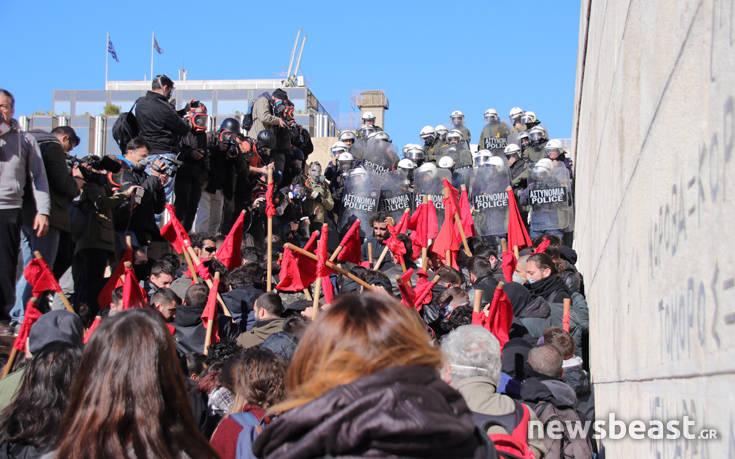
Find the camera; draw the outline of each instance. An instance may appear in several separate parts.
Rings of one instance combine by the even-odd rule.
[[[69,168],[78,167],[85,181],[100,184],[104,184],[107,180],[107,173],[116,174],[120,172],[121,164],[117,161],[107,156],[100,157],[94,156],[89,156],[82,158],[74,156],[67,156],[67,165]]]

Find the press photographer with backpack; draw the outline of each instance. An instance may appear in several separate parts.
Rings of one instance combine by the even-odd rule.
[[[286,122],[281,118],[275,115],[275,111],[276,107],[288,101],[288,94],[281,88],[274,90],[272,94],[264,93],[253,102],[251,121],[251,125],[248,131],[248,135],[252,138],[256,138],[257,134],[266,129],[270,130],[276,137],[276,144],[271,153],[271,160],[275,165],[275,169],[274,182],[280,183],[286,162],[286,156],[290,153],[291,145],[291,135]]]
[[[177,156],[179,152],[178,145],[180,138],[190,131],[191,127],[188,121],[184,117],[191,107],[192,98],[182,110],[176,111],[171,102],[175,83],[165,74],[156,76],[152,82],[152,89],[135,102],[135,116],[140,136],[150,145],[150,163],[159,160],[164,161],[175,175],[177,168]],[[165,185],[166,201],[170,203],[174,188],[174,180],[172,179]]]

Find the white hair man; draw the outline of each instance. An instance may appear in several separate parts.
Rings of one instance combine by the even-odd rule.
[[[495,425],[486,430],[488,434],[509,434],[517,425],[515,413],[525,411],[529,412],[529,421],[538,421],[536,414],[528,406],[496,392],[501,372],[501,352],[498,340],[486,329],[477,325],[464,325],[452,331],[442,340],[441,349],[445,359],[445,365],[442,372],[442,378],[456,389],[464,398],[468,406],[478,420],[491,420],[506,427]],[[538,433],[528,425],[527,443],[536,458],[541,458],[546,452],[546,448],[542,437],[531,435]]]

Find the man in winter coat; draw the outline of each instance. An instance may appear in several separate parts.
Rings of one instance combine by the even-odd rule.
[[[498,420],[504,427],[494,426],[488,429],[487,434],[505,433],[509,435],[517,425],[512,425],[516,410],[529,410],[529,421],[537,421],[536,415],[532,409],[496,391],[500,378],[501,368],[501,353],[498,341],[488,330],[476,325],[463,325],[450,333],[442,340],[441,348],[446,360],[442,378],[462,394],[470,410],[479,415],[477,419]],[[541,458],[547,452],[543,438],[534,438],[534,432],[529,424],[527,434],[527,443],[536,458]]]
[[[281,299],[276,293],[271,292],[261,295],[256,301],[254,307],[254,316],[256,320],[251,329],[241,333],[237,340],[237,344],[245,348],[256,346],[264,342],[267,337],[275,333],[283,330],[283,325],[284,319],[280,317],[283,312],[283,307]]]
[[[248,133],[249,137],[254,138],[263,130],[268,129],[276,135],[276,144],[271,153],[271,158],[275,165],[276,174],[274,181],[279,182],[285,168],[286,158],[290,151],[291,147],[290,133],[287,125],[285,121],[274,114],[274,107],[287,101],[289,95],[281,88],[274,90],[272,94],[265,93],[256,99],[253,105],[252,112],[253,123]]]

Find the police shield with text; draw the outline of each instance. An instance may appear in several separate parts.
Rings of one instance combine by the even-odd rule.
[[[371,230],[370,217],[377,213],[380,196],[380,184],[378,179],[370,174],[362,166],[351,170],[344,182],[344,188],[338,226],[340,234],[347,230],[354,220],[354,218],[359,218],[361,222],[360,226],[363,234],[371,234]]]
[[[401,217],[405,209],[413,210],[413,191],[411,185],[411,181],[415,164],[408,157],[400,160],[396,170],[382,176],[382,180],[379,208],[379,211],[384,212],[390,216],[397,222]]]
[[[532,238],[545,233],[551,233],[563,237],[563,232],[572,230],[572,200],[569,175],[565,166],[561,162],[557,167],[549,158],[543,158],[534,165],[529,174],[528,187],[521,197],[521,203],[530,205],[530,234]]]
[[[398,156],[392,143],[386,133],[381,131],[376,133],[368,139],[366,149],[362,161],[362,167],[370,173],[378,175],[385,175],[394,169],[398,161]]]
[[[424,163],[421,167],[417,168],[414,172],[415,193],[414,204],[414,208],[421,204],[425,196],[432,200],[437,211],[437,215],[440,227],[444,219],[443,190],[443,179],[445,178],[451,182],[451,172],[449,169],[439,168],[433,163]]]
[[[506,165],[500,157],[488,154],[480,154],[478,158],[478,165],[473,169],[474,175],[471,190],[471,205],[475,208],[474,221],[475,227],[481,236],[499,236],[507,233],[508,198],[506,190],[510,183],[508,170]]]

